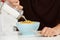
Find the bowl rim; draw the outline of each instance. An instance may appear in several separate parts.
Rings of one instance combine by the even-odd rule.
[[[23,24],[27,25],[29,25],[31,24],[29,23],[30,24],[18,22],[18,24],[20,24],[25,25]],[[30,23],[33,24],[39,23],[40,25],[40,22],[38,21],[33,21],[33,23]]]

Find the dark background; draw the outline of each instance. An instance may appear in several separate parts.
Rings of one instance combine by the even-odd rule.
[[[59,22],[60,24],[60,0],[20,0],[21,5],[24,7],[24,9],[23,7],[25,17],[29,20],[34,21],[39,21],[41,23],[39,29],[40,30],[44,28],[45,26],[49,27],[53,27],[57,25]],[[21,20],[20,18],[19,22]],[[22,20],[23,20],[23,19],[22,18]]]

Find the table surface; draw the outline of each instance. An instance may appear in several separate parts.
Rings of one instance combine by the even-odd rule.
[[[60,35],[59,35],[55,37],[47,37],[35,36],[23,36],[15,34],[10,34],[12,35],[0,35],[0,40],[60,40]]]

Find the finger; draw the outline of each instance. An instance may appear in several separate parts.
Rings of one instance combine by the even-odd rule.
[[[48,28],[45,33],[44,36],[46,36],[46,37],[50,35],[49,31],[50,33],[50,28]]]
[[[20,4],[19,9],[23,9],[23,5],[22,7]]]
[[[41,34],[41,31],[37,31],[37,32]]]
[[[59,33],[55,30],[53,30],[53,36],[59,35]]]
[[[14,6],[18,6],[19,4],[19,2],[15,3],[10,3]]]
[[[51,29],[53,28],[49,28],[48,37],[52,37],[53,36],[53,32],[55,32]]]
[[[16,6],[16,9],[21,10],[23,9],[23,6]]]
[[[57,34],[54,29],[51,28],[48,34],[49,37],[53,37],[53,36],[57,35]]]
[[[43,36],[48,28],[46,27],[42,29],[44,30],[41,31],[41,33]]]

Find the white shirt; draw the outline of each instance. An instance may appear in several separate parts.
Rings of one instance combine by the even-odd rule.
[[[3,7],[2,7],[1,13],[0,13],[0,32],[3,32],[3,33],[13,32],[13,28],[16,24],[18,20],[16,19],[20,15],[20,13],[14,9],[10,7],[7,3],[4,3]],[[23,14],[21,13],[21,14]]]

